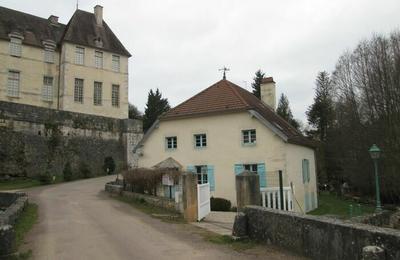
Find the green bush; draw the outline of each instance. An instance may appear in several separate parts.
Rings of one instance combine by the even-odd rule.
[[[81,162],[79,165],[79,171],[82,177],[84,178],[88,178],[92,177],[92,175],[89,167],[85,162]]]
[[[230,211],[231,209],[231,203],[229,200],[221,198],[217,198],[211,197],[210,201],[211,205],[211,210],[214,211]]]
[[[73,173],[72,171],[70,162],[67,162],[63,170],[63,173],[64,181],[71,181],[73,178]]]
[[[42,173],[39,176],[39,181],[42,183],[40,184],[44,184],[44,185],[52,183],[53,176],[48,172],[50,171],[46,171]]]

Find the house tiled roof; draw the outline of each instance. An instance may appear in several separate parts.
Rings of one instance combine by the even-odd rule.
[[[102,27],[96,25],[94,14],[81,10],[76,10],[67,25],[59,23],[56,25],[50,23],[49,19],[39,17],[0,6],[0,39],[9,40],[9,34],[16,31],[24,37],[23,42],[25,44],[44,48],[43,41],[48,40],[53,40],[58,46],[64,41],[95,48],[130,57],[131,55],[126,49],[104,21]],[[95,39],[101,39],[102,43],[102,47],[96,46]]]
[[[42,42],[45,40],[51,40],[56,43],[60,43],[66,27],[64,24],[52,25],[48,19],[43,18],[32,15],[14,10],[3,7],[0,7],[0,39],[10,40],[9,34],[13,32],[17,32],[24,37],[23,43],[29,45],[40,47],[44,47]]]
[[[240,111],[255,111],[259,114],[275,128],[286,136],[288,142],[311,147],[315,147],[316,144],[312,141],[306,138],[298,131],[276,113],[272,108],[265,104],[251,93],[246,90],[227,80],[223,79],[184,102],[162,115],[161,120],[171,120],[183,118],[194,117],[216,114],[239,112]]]

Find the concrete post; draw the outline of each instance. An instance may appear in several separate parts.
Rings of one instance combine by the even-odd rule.
[[[188,222],[192,222],[197,221],[198,214],[198,210],[197,206],[198,202],[197,193],[197,175],[190,173],[184,173],[182,176],[182,197],[183,209],[184,217]]]
[[[259,181],[259,177],[257,174],[246,171],[236,176],[236,181],[237,207],[240,212],[247,205],[260,205],[261,199],[260,186]]]

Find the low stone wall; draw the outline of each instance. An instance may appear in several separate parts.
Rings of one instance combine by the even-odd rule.
[[[113,183],[107,183],[105,186],[105,191],[109,192],[109,193],[131,198],[139,200],[143,199],[145,202],[151,205],[169,210],[174,211],[180,212],[180,209],[179,204],[175,203],[175,201],[171,199],[162,197],[158,197],[144,194],[136,193],[127,191],[123,191],[123,187],[121,185],[117,185]]]
[[[0,213],[0,260],[4,256],[6,257],[13,253],[15,249],[15,232],[13,226],[24,209],[28,202],[28,197],[23,193],[10,193],[0,192],[0,205],[2,209]]]
[[[23,193],[8,193],[2,192],[1,194],[0,192],[0,197],[1,207],[5,209],[4,211],[0,212],[0,225],[14,225],[17,219],[25,207],[28,202],[28,197]]]
[[[400,211],[399,209],[396,211],[384,211],[380,213],[369,215],[364,217],[364,216],[353,218],[356,221],[367,224],[382,227],[392,228],[400,230]]]
[[[255,206],[247,206],[244,211],[247,219],[247,233],[250,238],[268,242],[314,259],[332,259],[336,260],[343,259],[362,259],[363,248],[370,245],[382,247],[385,252],[385,259],[400,259],[400,232],[393,229],[382,228],[363,224],[346,222],[340,220],[306,215],[301,215],[296,213],[279,211]]]

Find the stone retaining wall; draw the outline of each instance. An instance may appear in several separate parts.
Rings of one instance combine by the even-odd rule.
[[[254,206],[247,206],[244,211],[247,219],[248,230],[247,231],[249,237],[256,240],[268,242],[314,259],[330,259],[334,260],[345,259],[362,259],[363,248],[371,245],[378,246],[384,249],[386,259],[391,260],[400,259],[400,232],[397,230],[356,223],[345,222],[340,220],[306,215],[301,215],[296,213],[280,211]]]

